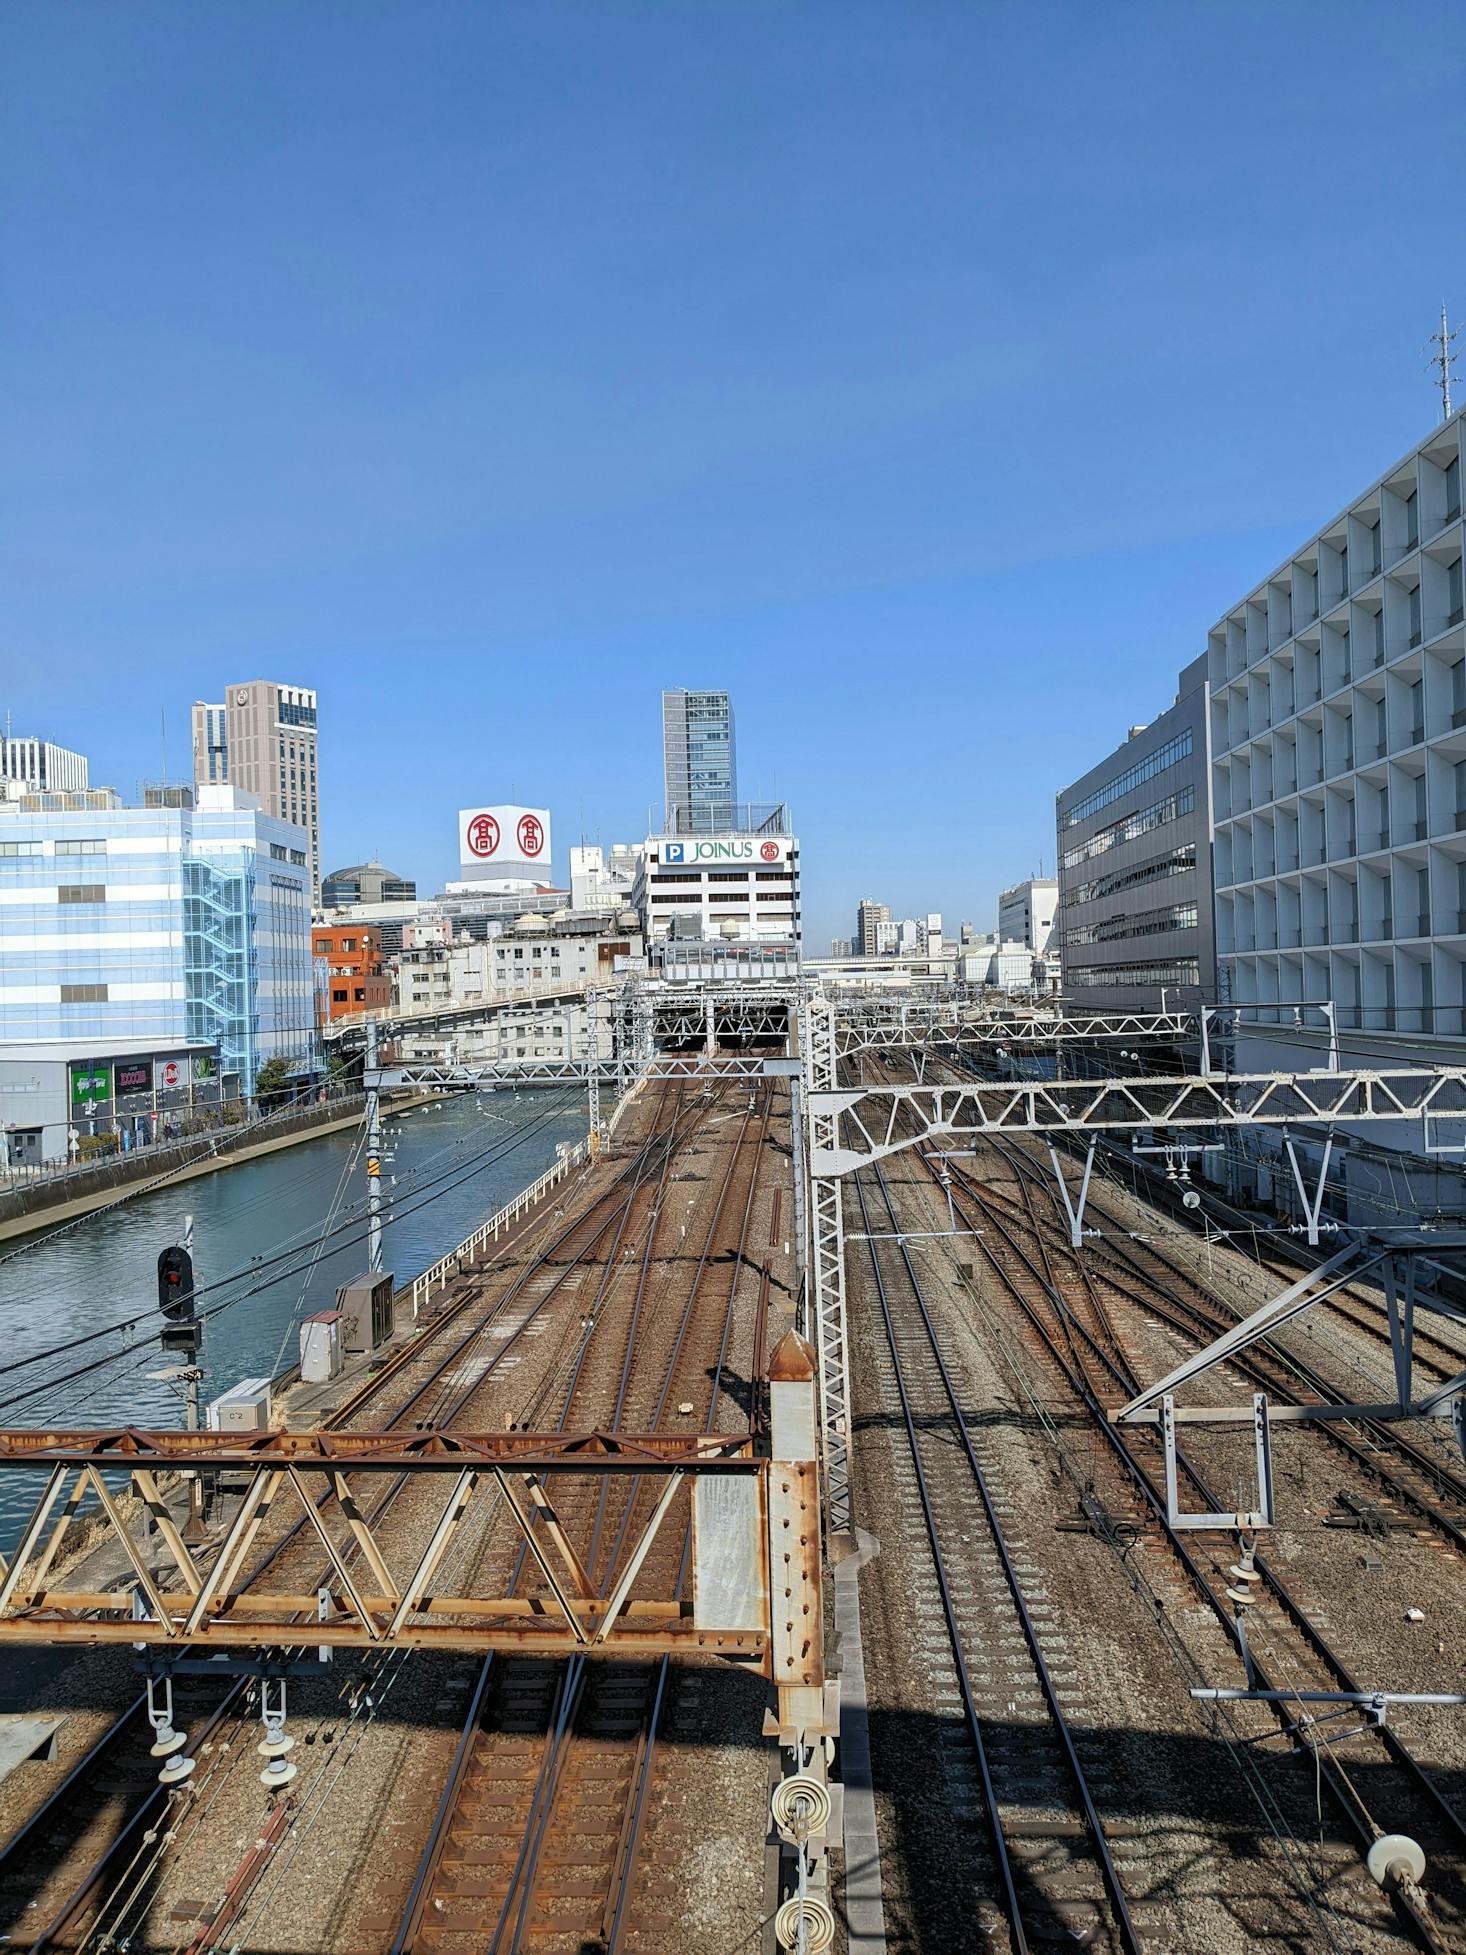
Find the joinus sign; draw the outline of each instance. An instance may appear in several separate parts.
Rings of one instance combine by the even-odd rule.
[[[660,861],[662,865],[710,867],[725,865],[773,866],[787,861],[790,845],[787,839],[748,837],[733,837],[724,839],[684,840],[663,840],[660,845]]]

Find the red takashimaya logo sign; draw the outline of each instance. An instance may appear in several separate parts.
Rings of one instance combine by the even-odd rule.
[[[515,804],[494,804],[459,810],[460,861],[467,866],[491,864],[513,874],[515,864],[525,864],[540,868],[548,863],[552,854],[550,810]]]
[[[482,858],[491,856],[498,851],[500,839],[499,824],[491,814],[481,813],[472,818],[466,829],[466,839],[469,848],[475,856]]]
[[[760,853],[763,860],[767,862],[773,862],[779,859],[779,845],[771,841],[765,841],[761,846]]]
[[[527,812],[519,820],[516,833],[521,853],[528,858],[536,857],[543,851],[545,839],[544,827],[538,817]]]

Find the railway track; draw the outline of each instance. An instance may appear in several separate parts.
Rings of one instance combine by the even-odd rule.
[[[957,1214],[974,1231],[977,1250],[1019,1316],[1030,1350],[1036,1349],[1050,1378],[1105,1443],[1095,1457],[1094,1497],[1108,1515],[1143,1518],[1166,1547],[1191,1590],[1210,1610],[1260,1689],[1357,1691],[1360,1685],[1266,1555],[1256,1553],[1249,1602],[1240,1613],[1226,1592],[1232,1577],[1221,1557],[1168,1526],[1158,1439],[1150,1428],[1115,1428],[1106,1415],[1106,1401],[1140,1388],[1095,1277],[1081,1255],[1065,1254],[1033,1207],[1034,1187],[1024,1179],[1026,1228],[1002,1201],[989,1198],[977,1174],[964,1175],[951,1192]],[[1400,1924],[1417,1944],[1437,1955],[1461,1947],[1466,1936],[1466,1824],[1394,1729],[1370,1724],[1332,1734],[1316,1725],[1299,1704],[1277,1703],[1268,1712],[1286,1745],[1294,1748],[1330,1802],[1361,1857],[1385,1833],[1405,1832],[1419,1841],[1427,1857],[1426,1881],[1396,1883],[1388,1896]],[[1179,1453],[1186,1500],[1211,1512],[1226,1509],[1189,1455]]]
[[[888,1183],[878,1166],[853,1180],[890,1362],[890,1379],[904,1429],[987,1833],[991,1878],[970,1897],[981,1919],[992,1895],[1001,1897],[1001,1916],[981,1920],[988,1947],[1008,1946],[1017,1955],[1052,1941],[1141,1955],[1144,1945],[1092,1789],[1085,1753],[1093,1743],[1071,1723],[1065,1704],[1074,1686],[1050,1665],[1038,1616],[1050,1617],[1048,1602],[1028,1597],[1017,1564],[1024,1555],[1020,1521],[1003,1522],[979,1455],[982,1443],[967,1419],[907,1243],[872,1239],[871,1199],[878,1201],[881,1230],[900,1230]],[[1016,1621],[1022,1639],[1004,1639],[1002,1628]]]
[[[651,1133],[606,1190],[533,1252],[497,1299],[485,1296],[496,1266],[471,1268],[465,1288],[414,1343],[400,1350],[322,1423],[333,1429],[444,1423],[460,1415],[484,1380],[495,1375],[541,1313],[586,1268],[608,1239],[618,1242],[641,1192],[647,1169],[670,1157],[685,1132],[688,1115],[674,1099],[670,1126],[664,1123],[670,1094],[664,1085],[651,1118]],[[194,1793],[158,1786],[143,1700],[135,1700],[0,1850],[0,1932],[11,1933],[55,1883],[54,1872],[71,1860],[102,1819],[107,1836],[101,1850],[40,1926],[28,1924],[20,1945],[35,1951],[78,1945],[93,1932],[95,1914],[123,1869],[127,1870],[126,1921],[141,1919],[151,1902],[134,1871],[139,1841],[171,1842]],[[205,1696],[206,1721],[188,1748],[217,1750],[227,1736],[248,1728],[254,1711],[252,1688],[243,1682]],[[262,1557],[255,1574],[291,1552],[314,1553],[307,1522],[302,1517]],[[403,1480],[392,1481],[371,1511],[377,1518],[402,1494]],[[263,1860],[232,1898],[236,1913],[263,1871]],[[535,1217],[522,1240],[544,1233],[545,1217]],[[485,1352],[485,1331],[503,1330],[514,1318]],[[320,1567],[310,1579],[326,1579]]]
[[[1318,1421],[1316,1431],[1394,1503],[1400,1513],[1421,1522],[1458,1552],[1466,1552],[1466,1478],[1398,1425],[1363,1418],[1352,1421]],[[1122,1220],[1091,1199],[1091,1209],[1113,1226],[1088,1242],[1076,1265],[1124,1306],[1166,1323],[1198,1347],[1222,1334],[1238,1321],[1196,1277],[1153,1244],[1121,1240]],[[1228,1368],[1279,1402],[1297,1405],[1338,1403],[1352,1398],[1356,1390],[1322,1374],[1314,1364],[1273,1340],[1264,1340],[1229,1361]],[[1042,1229],[1053,1255],[1073,1254],[1056,1210],[1047,1204],[1051,1186],[1045,1171],[1014,1143],[997,1142],[997,1149],[1023,1191],[1009,1198],[990,1182],[980,1190],[986,1203],[1003,1206],[1020,1224]],[[1387,1326],[1348,1317],[1388,1350]],[[974,1188],[973,1177],[959,1164],[950,1164],[966,1187]]]
[[[677,1684],[667,1658],[648,1664],[590,1662],[577,1655],[560,1664],[491,1657],[481,1670],[450,1773],[393,1946],[393,1955],[448,1955],[470,1949],[505,1955],[621,1950],[637,1940],[649,1946],[672,1925],[673,1896],[646,1875],[640,1847],[654,1801],[659,1729]],[[665,1278],[683,1259],[673,1249],[660,1284],[652,1280],[658,1244],[686,1222],[675,1210],[672,1191],[687,1184],[663,1177],[622,1307],[603,1297],[595,1317],[616,1320],[620,1354],[611,1385],[588,1365],[589,1338],[564,1379],[557,1420],[655,1431],[667,1417],[700,1413],[704,1431],[716,1427],[772,1102],[766,1090],[756,1119],[752,1102],[742,1115],[680,1303]],[[602,1595],[609,1591],[628,1535],[654,1495],[633,1476],[625,1485],[557,1510]],[[662,1562],[668,1591],[680,1592],[688,1545],[685,1531],[660,1535],[649,1566]],[[727,1283],[715,1281],[711,1271],[725,1256],[731,1260]],[[512,1580],[524,1573],[522,1550]]]

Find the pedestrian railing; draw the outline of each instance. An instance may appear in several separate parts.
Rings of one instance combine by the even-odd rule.
[[[266,1112],[253,1111],[248,1102],[224,1102],[225,1107],[238,1109],[237,1114],[225,1114],[178,1136],[162,1135],[129,1149],[117,1148],[69,1163],[0,1169],[0,1196],[45,1189],[48,1199],[64,1200],[70,1186],[132,1186],[136,1181],[162,1178],[211,1155],[223,1156],[272,1136],[318,1125],[323,1111],[338,1119],[365,1108],[365,1099],[359,1089],[350,1087]]]
[[[491,1242],[496,1242],[520,1217],[589,1156],[589,1141],[583,1140],[565,1149],[550,1168],[456,1247],[413,1280],[409,1291],[414,1319],[435,1289],[442,1289]]]

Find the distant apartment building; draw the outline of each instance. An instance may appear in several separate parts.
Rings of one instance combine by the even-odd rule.
[[[36,737],[0,734],[0,798],[15,798],[19,795],[85,791],[89,786],[89,763],[85,756]]]
[[[868,957],[882,954],[879,945],[879,930],[881,925],[889,925],[891,921],[890,906],[865,897],[858,902],[853,946],[855,954]]]
[[[629,907],[632,901],[640,846],[616,843],[608,851],[597,845],[574,846],[569,850],[571,906],[575,912],[592,911],[613,912]]]
[[[833,938],[831,944],[831,957],[836,960],[848,958],[852,955],[853,940],[846,938]]]
[[[1026,945],[1037,957],[1048,951],[1058,905],[1058,878],[1029,878],[1001,891],[998,901],[998,940]]]
[[[230,784],[257,798],[265,814],[302,826],[308,834],[312,900],[321,902],[317,761],[317,696],[314,690],[257,680],[230,685],[221,703],[196,702],[191,710],[194,777],[197,784]]]
[[[485,1002],[503,1007],[477,1022],[468,1019],[454,1027],[454,1048],[462,1060],[538,1057],[583,1057],[593,1036],[602,1052],[609,1052],[611,984],[642,952],[639,928],[624,929],[595,913],[558,919],[526,917],[494,939],[422,945],[404,951],[395,963],[396,1008],[411,1013]],[[399,1050],[407,1056],[435,1056],[432,1035],[407,1030],[398,1039]],[[533,1000],[536,992],[549,994],[543,1003]],[[523,1004],[508,1002],[531,993]]]
[[[1056,797],[1058,905],[1054,920],[1065,992],[1079,1005],[1098,1010],[1159,1009],[1162,1003],[1214,1002],[1217,995],[1212,903],[1207,662],[1203,657],[1182,670],[1175,701],[1149,725],[1133,727],[1123,744]]]
[[[1029,946],[1019,941],[1005,940],[999,936],[982,938],[957,947],[955,953],[955,973],[962,983],[1014,993],[1027,992],[1034,986],[1034,956]]]
[[[380,931],[370,925],[352,924],[314,925],[312,929],[312,951],[318,967],[324,965],[318,993],[323,1008],[321,1016],[326,1021],[366,1012],[386,1012],[392,1004],[392,975],[384,969]]]
[[[726,691],[671,690],[662,692],[665,828],[669,836],[714,835],[736,828],[737,786],[734,720],[730,696]]]
[[[321,884],[321,906],[325,911],[361,903],[414,903],[417,895],[416,882],[402,877],[377,861],[338,869],[327,875]]]
[[[129,1043],[135,1050],[206,1047],[249,1096],[260,1064],[275,1055],[309,1062],[315,1040],[307,838],[303,829],[268,816],[232,788],[204,787],[196,809],[100,807],[32,811],[0,801],[0,1042],[68,1042],[79,1052]]]

